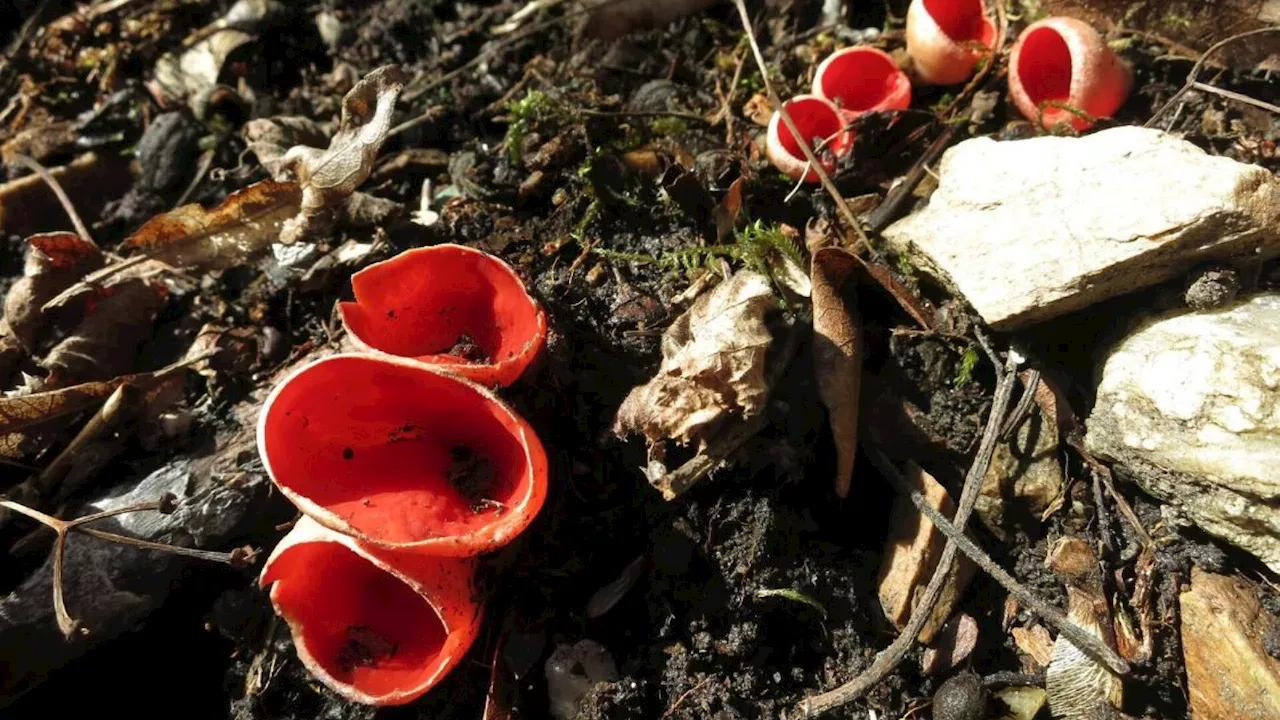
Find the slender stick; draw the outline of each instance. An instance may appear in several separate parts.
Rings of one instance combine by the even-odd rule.
[[[85,225],[61,185],[45,167],[31,157],[21,153],[12,153],[13,157],[29,169],[38,174],[54,193],[76,229],[78,235],[85,241],[92,245],[97,246]]]
[[[951,576],[958,546],[956,542],[949,538],[931,578],[919,599],[906,625],[893,643],[876,657],[871,666],[849,682],[835,689],[805,699],[796,707],[800,717],[807,718],[839,707],[857,698],[879,683],[900,664],[926,622],[931,617],[944,587]],[[1016,381],[1016,365],[1011,355],[1007,366],[998,379],[994,400],[980,445],[965,480],[953,523],[958,532],[962,534],[975,505],[981,485],[995,450],[1008,411]]]
[[[1280,32],[1280,25],[1253,30],[1228,37],[1216,43],[1204,52],[1196,62],[1189,73],[1183,86],[1163,105],[1149,118],[1143,127],[1153,127],[1156,121],[1165,113],[1176,104],[1180,102],[1185,94],[1195,88],[1199,78],[1199,74],[1210,56],[1223,47],[1233,42],[1250,37],[1264,34]]]
[[[970,559],[994,579],[1023,605],[1039,616],[1083,651],[1118,674],[1129,673],[1129,664],[1097,637],[1073,623],[1060,611],[1028,590],[996,563],[978,546],[932,506],[922,493],[912,487],[878,447],[867,448],[873,462],[898,490],[908,496],[917,509]]]

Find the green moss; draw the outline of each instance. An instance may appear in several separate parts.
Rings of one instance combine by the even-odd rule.
[[[960,360],[954,384],[955,387],[959,388],[969,383],[972,379],[972,375],[978,364],[979,360],[979,355],[976,347],[971,345],[967,347]]]
[[[509,124],[505,140],[512,162],[519,163],[521,159],[521,148],[525,135],[536,127],[547,125],[558,125],[567,119],[568,113],[565,107],[542,91],[534,89],[527,92],[524,98],[508,103],[507,110]]]
[[[686,121],[677,117],[661,117],[653,119],[649,123],[649,129],[655,135],[661,137],[673,137],[681,135],[687,132],[688,126]]]

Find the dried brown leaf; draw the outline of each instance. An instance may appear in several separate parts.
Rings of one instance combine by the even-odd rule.
[[[198,204],[189,204],[153,218],[126,240],[125,246],[140,250],[149,257],[172,266],[205,269],[223,269],[243,263],[275,241],[285,221],[299,210],[302,193],[296,184],[262,181],[234,193],[214,209],[206,209]]]
[[[945,673],[961,664],[971,654],[977,643],[979,632],[976,620],[968,614],[960,613],[951,618],[934,639],[932,644],[923,651],[921,663],[923,673],[930,675],[937,675]]]
[[[139,280],[133,280],[102,289],[91,301],[85,316],[69,336],[52,348],[41,364],[50,372],[44,383],[44,389],[54,389],[88,381],[100,380],[120,375],[133,367],[137,347],[152,334],[152,323],[167,298],[163,289]]]
[[[1089,720],[1121,706],[1123,701],[1123,684],[1120,679],[1061,634],[1055,641],[1046,673],[1045,685],[1050,709],[1054,717],[1070,720]],[[1045,562],[1067,585],[1068,603],[1068,618],[1072,623],[1103,641],[1106,645],[1114,649],[1113,625],[1108,604],[1102,590],[1101,575],[1097,558],[1087,541],[1066,535],[1055,542]]]
[[[61,185],[75,207],[83,217],[97,217],[107,202],[117,197],[110,189],[127,187],[133,182],[128,160],[113,153],[102,155],[87,152],[67,165],[50,168],[49,173]],[[67,227],[66,214],[58,198],[38,174],[31,173],[0,185],[0,233],[23,236]]]
[[[4,316],[15,338],[26,348],[31,348],[46,323],[43,307],[46,302],[60,293],[87,273],[101,265],[103,261],[101,251],[94,245],[71,232],[56,232],[34,235],[27,239],[29,248],[25,262],[23,276],[14,283],[5,299]]]
[[[1054,641],[1048,630],[1043,625],[1038,624],[1028,627],[1015,627],[1010,632],[1016,645],[1020,651],[1028,656],[1040,668],[1046,667],[1051,661]]]
[[[829,421],[837,452],[837,467],[834,485],[836,495],[843,498],[849,494],[857,449],[859,404],[863,360],[862,343],[862,324],[853,293],[842,288],[857,266],[857,260],[843,248],[827,247],[814,252],[811,262],[814,338],[814,367],[821,398],[829,413]]]
[[[614,430],[620,436],[639,432],[648,439],[651,465],[662,462],[667,440],[683,445],[693,442],[702,450],[709,435],[727,416],[751,416],[762,409],[769,392],[765,374],[766,355],[774,339],[766,323],[767,314],[779,307],[768,278],[755,272],[739,272],[699,297],[665,332],[662,344],[663,359],[656,376],[647,383],[632,390],[620,407]]]
[[[302,190],[301,206],[298,214],[286,223],[280,234],[280,241],[287,244],[295,242],[307,234],[324,231],[332,221],[335,207],[354,192],[370,175],[378,152],[390,129],[395,104],[406,81],[406,76],[398,66],[388,65],[376,69],[362,79],[344,98],[338,131],[331,140],[327,150],[301,145],[291,148],[283,159],[283,165],[294,173]]]

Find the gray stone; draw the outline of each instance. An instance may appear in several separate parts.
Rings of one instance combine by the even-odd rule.
[[[1202,529],[1257,556],[1273,570],[1280,572],[1280,331],[1280,294],[1263,294],[1218,310],[1200,311],[1154,320],[1126,337],[1105,360],[1094,409],[1087,423],[1086,448],[1092,453],[1111,462],[1119,475],[1135,481],[1152,495],[1172,505]]]
[[[1081,138],[1045,137],[1005,142],[980,137],[960,143],[942,156],[939,186],[924,209],[895,223],[883,232],[889,246],[963,295],[990,325],[1004,331],[1042,321],[1181,275],[1200,263],[1234,257],[1266,258],[1280,255],[1280,185],[1267,169],[1209,155],[1190,143],[1158,130],[1121,126]]]

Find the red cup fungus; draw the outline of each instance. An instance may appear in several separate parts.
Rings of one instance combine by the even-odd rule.
[[[841,49],[831,54],[817,67],[812,88],[812,93],[835,104],[846,124],[865,112],[907,109],[911,101],[911,86],[906,74],[899,69],[891,56],[876,48],[861,46]]]
[[[933,85],[951,85],[965,82],[975,73],[977,64],[982,57],[990,57],[997,35],[996,27],[986,15],[982,0],[913,0],[908,9],[906,21],[906,47],[919,78]]]
[[[800,95],[784,102],[783,106],[827,172],[834,171],[836,158],[848,152],[852,144],[852,133],[845,130],[845,122],[836,106],[830,100],[814,95]],[[775,167],[793,180],[803,179],[811,183],[819,181],[817,173],[810,167],[806,173],[807,161],[798,141],[782,119],[780,110],[775,110],[768,127],[766,139],[766,154]]]
[[[1028,26],[1015,43],[1010,58],[1008,78],[1010,96],[1014,104],[1024,116],[1048,129],[1065,122],[1078,131],[1088,129],[1094,123],[1081,113],[1093,118],[1110,117],[1126,100],[1132,86],[1132,72],[1126,63],[1110,49],[1101,35],[1085,21],[1066,17],[1049,17]]]
[[[469,556],[496,550],[530,525],[546,499],[548,466],[544,448],[528,423],[488,390],[464,379],[401,358],[363,354],[345,354],[323,358],[295,370],[271,392],[259,416],[257,445],[272,482],[304,513],[325,526],[378,548],[447,556]]]
[[[544,348],[547,330],[545,315],[511,267],[492,255],[460,245],[445,244],[411,250],[361,270],[351,277],[355,301],[338,304],[343,323],[358,346],[363,349],[411,359],[489,386],[504,386],[513,384]]]
[[[433,556],[375,548],[324,527],[304,515],[269,556],[259,580],[264,587],[269,585],[272,604],[289,625],[300,660],[327,687],[350,701],[373,705],[402,705],[424,695],[461,661],[477,636],[483,615],[473,587],[475,559]]]

